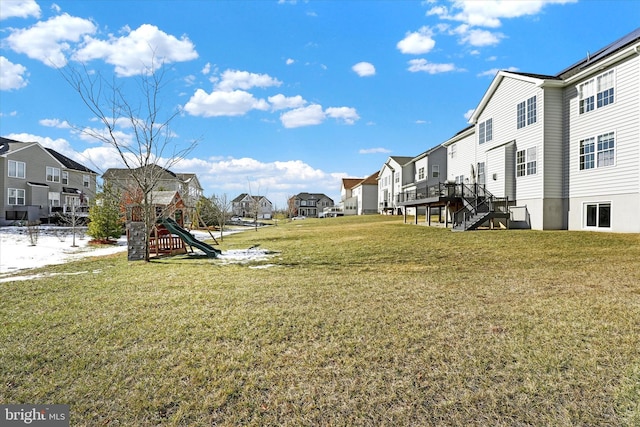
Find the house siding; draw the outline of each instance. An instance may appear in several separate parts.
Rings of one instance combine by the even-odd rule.
[[[476,137],[473,131],[469,135],[462,137],[447,145],[447,159],[446,176],[448,181],[454,182],[457,176],[469,177],[470,173],[471,165],[475,165],[476,161]],[[454,144],[455,146],[455,154],[454,151]]]
[[[611,227],[593,229],[599,231],[640,232],[640,222],[637,217],[640,210],[640,62],[639,56],[635,55],[624,62],[616,64],[584,78],[565,90],[565,104],[570,122],[568,134],[569,144],[569,173],[571,178],[569,185],[569,230],[589,229],[585,223],[585,204],[590,203],[611,203]],[[615,82],[614,103],[583,114],[579,114],[578,85],[611,69],[615,70]],[[613,166],[580,170],[580,140],[591,137],[596,137],[609,132],[615,132],[615,161]]]

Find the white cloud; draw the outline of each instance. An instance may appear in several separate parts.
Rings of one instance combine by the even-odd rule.
[[[43,119],[39,121],[39,124],[46,127],[52,127],[62,129],[69,129],[71,128],[70,124],[66,121],[62,121],[59,119]]]
[[[194,116],[210,117],[223,116],[238,116],[243,115],[253,109],[266,110],[270,107],[264,99],[257,99],[251,94],[245,91],[238,90],[230,92],[226,91],[215,91],[209,94],[198,88],[194,94],[184,107],[185,111]]]
[[[223,91],[230,91],[237,89],[247,90],[256,87],[265,88],[275,86],[280,86],[282,82],[266,74],[258,74],[245,71],[231,70],[227,70],[222,74],[221,79],[217,85],[217,89]]]
[[[495,68],[482,72],[478,74],[479,77],[483,77],[487,76],[492,77],[496,75],[502,69],[498,68]],[[506,71],[510,71],[514,72],[520,70],[516,67],[510,67],[504,70]]]
[[[402,53],[409,54],[424,54],[429,52],[435,47],[435,42],[432,37],[433,33],[429,27],[424,26],[416,32],[407,33],[404,39],[397,43],[397,47]]]
[[[313,104],[308,106],[295,109],[281,114],[280,119],[285,128],[293,128],[321,124],[325,119],[325,114],[322,109],[322,106],[317,104]]]
[[[272,110],[290,109],[303,107],[307,102],[299,95],[292,97],[287,97],[282,94],[277,94],[277,95],[266,98],[271,105]]]
[[[211,68],[211,64],[208,62],[207,62],[201,71],[202,74],[206,75],[210,73]]]
[[[473,26],[479,26],[493,28],[501,27],[501,19],[510,19],[530,15],[535,15],[541,12],[544,7],[550,4],[563,4],[576,2],[578,0],[531,0],[523,1],[501,0],[488,0],[484,1],[470,0],[457,0],[452,3],[451,10],[444,7],[434,7],[427,14],[440,16],[441,19],[460,21]]]
[[[504,34],[497,32],[496,33],[484,30],[476,29],[466,29],[466,31],[461,32],[461,42],[474,46],[478,47],[485,46],[490,46],[499,44],[502,39],[505,38]]]
[[[2,20],[14,17],[23,18],[33,17],[40,18],[41,10],[38,4],[33,0],[3,0],[0,9],[0,20]]]
[[[350,107],[330,107],[323,111],[322,106],[317,104],[313,104],[308,106],[294,109],[281,114],[280,118],[281,122],[285,128],[292,128],[322,124],[327,117],[331,117],[340,120],[349,125],[353,124],[360,118],[355,109]]]
[[[424,59],[416,59],[408,61],[409,66],[408,70],[411,72],[426,72],[430,74],[435,74],[447,72],[456,71],[456,68],[454,64],[440,64],[430,63]]]
[[[68,42],[78,42],[85,35],[96,32],[96,26],[90,21],[85,19],[62,14],[45,21],[40,22],[27,29],[12,29],[10,35],[5,39],[8,46],[16,52],[25,54],[30,58],[39,60],[49,66],[58,67],[66,65],[67,61],[65,53],[70,51],[71,47]]]
[[[286,61],[286,65],[292,65],[295,61],[294,59],[290,58],[289,57]]]
[[[470,109],[464,114],[464,118],[468,121],[470,120],[472,116],[475,111],[475,109]]]
[[[391,150],[380,147],[375,147],[377,148],[361,149],[359,150],[359,154],[384,154],[391,153]]]
[[[373,64],[372,64],[368,62],[359,62],[352,67],[352,70],[357,73],[360,77],[372,76],[376,74],[376,70]]]
[[[331,107],[326,109],[325,113],[329,117],[342,120],[345,123],[351,125],[355,123],[360,118],[355,108],[349,107]]]
[[[3,56],[0,56],[0,90],[7,91],[21,88],[27,86],[26,74],[27,76],[27,69],[22,65],[13,63]]]
[[[159,68],[163,64],[178,62],[183,62],[195,59],[199,56],[192,42],[185,35],[179,39],[160,30],[154,25],[144,24],[135,30],[129,32],[126,36],[118,37],[111,35],[108,40],[100,40],[87,36],[81,48],[74,54],[73,59],[83,62],[97,59],[101,59],[115,67],[115,71],[118,76],[130,76],[144,74]]]

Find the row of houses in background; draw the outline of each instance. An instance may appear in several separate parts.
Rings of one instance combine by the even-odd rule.
[[[640,28],[554,75],[499,71],[474,111],[469,126],[433,148],[415,157],[390,156],[378,173],[377,198],[378,212],[411,215],[425,213],[427,222],[431,220],[434,210],[448,222],[462,229],[470,229],[495,221],[513,227],[540,229],[598,230],[620,232],[640,232]],[[346,215],[376,199],[367,193],[357,196],[365,200],[354,200],[353,180],[343,180],[342,205]]]

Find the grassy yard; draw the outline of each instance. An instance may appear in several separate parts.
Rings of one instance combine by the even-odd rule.
[[[217,260],[183,256],[130,264],[123,254],[49,267],[45,270],[61,274],[27,282],[0,282],[0,403],[65,403],[71,405],[71,426],[239,426],[423,426],[436,425],[515,426],[640,426],[640,235],[579,232],[493,231],[454,233],[444,229],[402,224],[401,218],[372,216],[298,221],[226,237],[221,249],[241,249],[256,245],[277,252],[264,269],[255,264],[223,265]]]

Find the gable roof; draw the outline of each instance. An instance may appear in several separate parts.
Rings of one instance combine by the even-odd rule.
[[[332,201],[334,200],[322,193],[313,193],[303,192],[293,197],[302,200],[319,200],[325,198]]]
[[[96,172],[73,160],[50,148],[45,148],[48,152],[60,162],[65,168],[85,172],[94,174],[98,175]]]
[[[1,137],[0,138],[0,154],[5,154],[18,151],[35,146],[39,147],[57,161],[64,168],[98,175],[96,172],[79,163],[50,148],[43,147],[39,142],[24,142]]]
[[[376,185],[377,187],[377,183],[379,172],[380,171],[375,172],[359,182],[359,183],[354,186],[355,187],[365,185]]]
[[[344,189],[351,189],[363,180],[360,178],[343,178],[342,181],[342,185]]]
[[[143,169],[143,166],[134,169],[122,168],[111,168],[105,171],[102,176],[104,179],[125,180],[129,178],[132,174],[137,172]],[[176,174],[167,169],[157,165],[151,164],[146,167],[153,169],[152,173],[158,173],[158,176],[163,175],[169,175],[169,177],[178,178]]]

